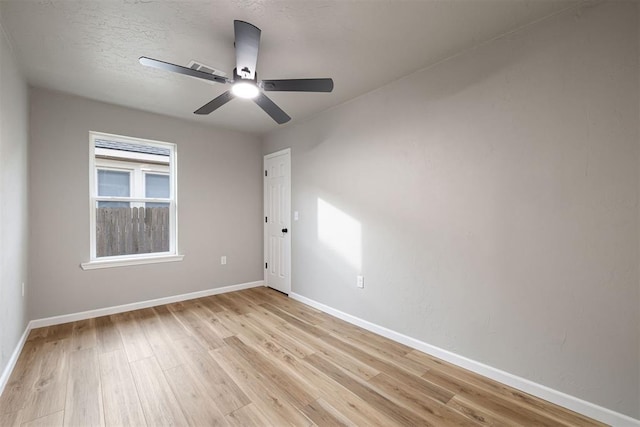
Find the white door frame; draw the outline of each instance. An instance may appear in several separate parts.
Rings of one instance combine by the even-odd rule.
[[[265,218],[268,214],[267,188],[268,180],[264,173],[267,169],[266,162],[269,159],[283,155],[288,155],[289,165],[289,176],[287,182],[286,194],[288,210],[286,213],[288,233],[285,238],[287,242],[288,250],[285,251],[286,255],[285,263],[286,281],[287,295],[291,292],[291,207],[291,149],[287,148],[265,155],[263,161],[263,215]],[[265,266],[267,262],[268,246],[269,237],[268,234],[268,225],[265,220],[263,223],[263,255]],[[264,285],[268,287],[268,269],[263,266],[264,278]]]

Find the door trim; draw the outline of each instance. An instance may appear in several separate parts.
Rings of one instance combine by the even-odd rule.
[[[264,175],[266,167],[267,160],[276,157],[283,155],[288,155],[289,161],[289,175],[287,191],[287,205],[289,208],[289,212],[287,212],[289,231],[287,235],[289,250],[287,251],[286,268],[288,294],[292,292],[291,265],[292,240],[291,237],[292,233],[291,220],[291,183],[292,179],[291,168],[291,148],[286,148],[275,152],[264,155],[263,162],[263,217],[267,215],[267,183],[268,181]],[[268,250],[267,246],[268,242],[268,224],[263,222],[263,278],[265,286],[268,286],[268,272],[264,265],[267,261],[267,256]]]

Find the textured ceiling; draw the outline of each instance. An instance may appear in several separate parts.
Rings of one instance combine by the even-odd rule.
[[[30,84],[62,91],[94,99],[232,129],[260,133],[304,120],[314,114],[358,96],[456,53],[573,5],[579,1],[527,0],[428,0],[414,1],[398,0],[278,1],[256,0],[194,1],[111,0],[93,1],[30,0],[0,0],[0,20]],[[270,97],[293,118],[290,124],[278,126],[257,106],[250,101],[236,99],[208,116],[196,116],[192,112],[230,87],[144,67],[137,62],[142,55],[186,66],[193,59],[231,74],[234,67],[233,19],[249,21],[263,30],[257,70],[260,79],[332,77],[336,85],[332,93],[269,93]]]

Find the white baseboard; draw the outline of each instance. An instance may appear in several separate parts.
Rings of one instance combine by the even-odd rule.
[[[0,377],[0,397],[8,383],[10,376],[14,369],[20,354],[23,348],[29,333],[29,327],[27,326],[11,356],[7,365],[2,373]]]
[[[103,316],[156,306],[198,298],[241,290],[265,285],[263,281],[255,281],[246,283],[205,290],[139,302],[109,307],[64,315],[32,320],[27,328],[32,329],[76,321]]]
[[[298,294],[291,292],[289,297],[348,322],[385,337],[474,372],[530,394],[612,426],[640,426],[640,421],[625,415],[534,382],[473,360],[402,334],[346,313]]]
[[[139,302],[74,313],[33,320],[29,322],[25,330],[0,378],[0,396],[5,388],[29,334],[32,329],[60,324],[113,314],[177,302],[213,295],[247,289],[255,287],[264,286],[264,281],[260,281],[250,282],[205,290]]]

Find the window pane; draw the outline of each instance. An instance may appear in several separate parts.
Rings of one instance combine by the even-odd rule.
[[[98,202],[96,212],[96,257],[116,256],[160,252],[168,252],[170,248],[170,226],[169,222],[170,212],[169,205],[161,207],[135,207],[131,208],[125,207],[102,206],[101,203],[114,203],[112,202]]]
[[[130,173],[126,172],[109,170],[98,170],[98,196],[105,196],[130,197]]]
[[[98,207],[101,208],[129,208],[130,206],[129,202],[123,202],[103,201],[99,201],[98,203]]]
[[[147,173],[145,176],[145,197],[150,198],[169,198],[170,194],[170,183],[168,175],[164,175]]]

